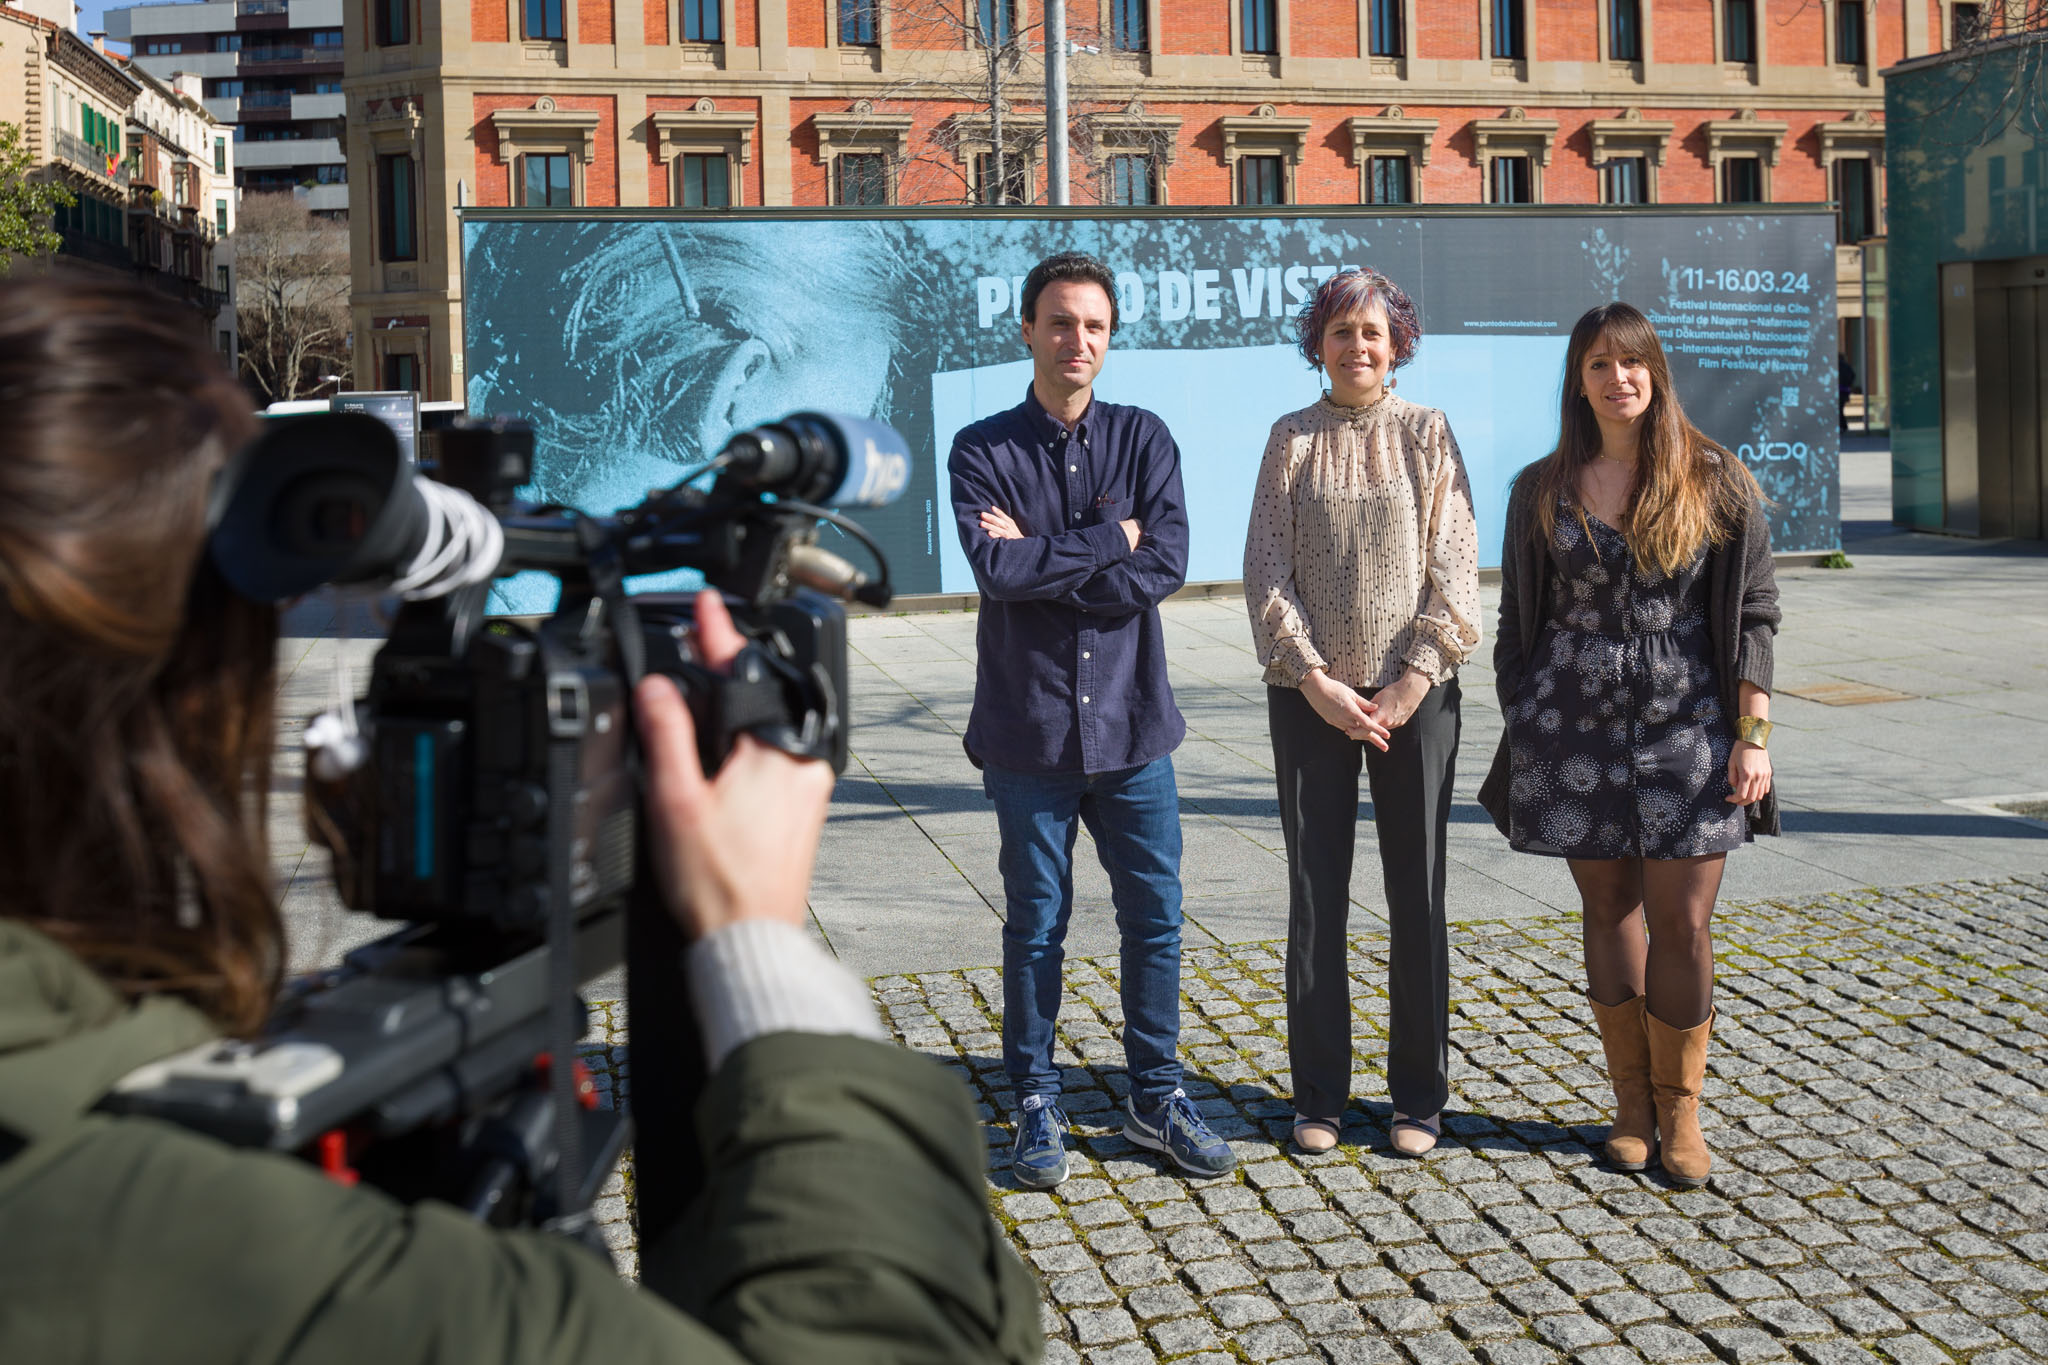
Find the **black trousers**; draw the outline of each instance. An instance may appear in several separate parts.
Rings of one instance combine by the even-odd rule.
[[[1392,732],[1387,753],[1348,737],[1318,716],[1299,689],[1269,686],[1269,715],[1289,869],[1289,939],[1286,971],[1290,1060],[1297,1111],[1309,1117],[1337,1117],[1348,1103],[1352,1048],[1347,933],[1361,760],[1369,781],[1391,927],[1389,1091],[1394,1109],[1414,1117],[1434,1116],[1448,1101],[1448,969],[1445,846],[1460,722],[1460,690],[1455,676],[1429,691],[1409,721]]]

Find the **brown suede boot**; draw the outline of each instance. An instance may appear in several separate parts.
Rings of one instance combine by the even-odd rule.
[[[1587,995],[1601,1036],[1615,1099],[1614,1117],[1603,1149],[1614,1168],[1634,1173],[1648,1168],[1657,1140],[1657,1116],[1652,1097],[1649,1044],[1645,1027],[1645,997],[1638,995],[1618,1005],[1605,1005]]]
[[[1657,1125],[1661,1137],[1663,1169],[1674,1184],[1690,1188],[1704,1185],[1713,1161],[1698,1123],[1698,1106],[1705,1076],[1707,1048],[1714,1015],[1691,1029],[1676,1029],[1644,1011]]]

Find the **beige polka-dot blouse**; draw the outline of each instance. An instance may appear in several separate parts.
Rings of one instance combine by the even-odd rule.
[[[1367,692],[1392,684],[1411,665],[1437,684],[1450,677],[1481,641],[1477,538],[1469,482],[1445,415],[1388,393],[1364,408],[1341,408],[1327,397],[1274,423],[1254,493],[1242,573],[1256,650],[1270,685],[1297,687],[1314,668],[1325,667],[1332,678]]]

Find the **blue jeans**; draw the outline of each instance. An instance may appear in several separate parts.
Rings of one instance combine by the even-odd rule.
[[[1104,773],[1029,774],[987,765],[983,788],[995,805],[1001,838],[999,865],[1005,890],[1003,1039],[1006,1071],[1019,1101],[1031,1095],[1059,1096],[1060,1075],[1052,1060],[1055,1026],[1062,988],[1063,946],[1073,904],[1072,855],[1079,825],[1085,821],[1109,877],[1121,943],[1123,1037],[1131,1092],[1145,1108],[1154,1108],[1178,1088],[1179,968],[1182,916],[1179,869],[1182,847],[1176,783],[1170,757],[1140,767]]]

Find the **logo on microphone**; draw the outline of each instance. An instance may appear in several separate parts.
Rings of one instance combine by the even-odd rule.
[[[882,450],[871,437],[864,440],[865,448],[861,483],[856,500],[867,505],[883,505],[895,499],[907,487],[909,468],[907,456],[902,452]]]

